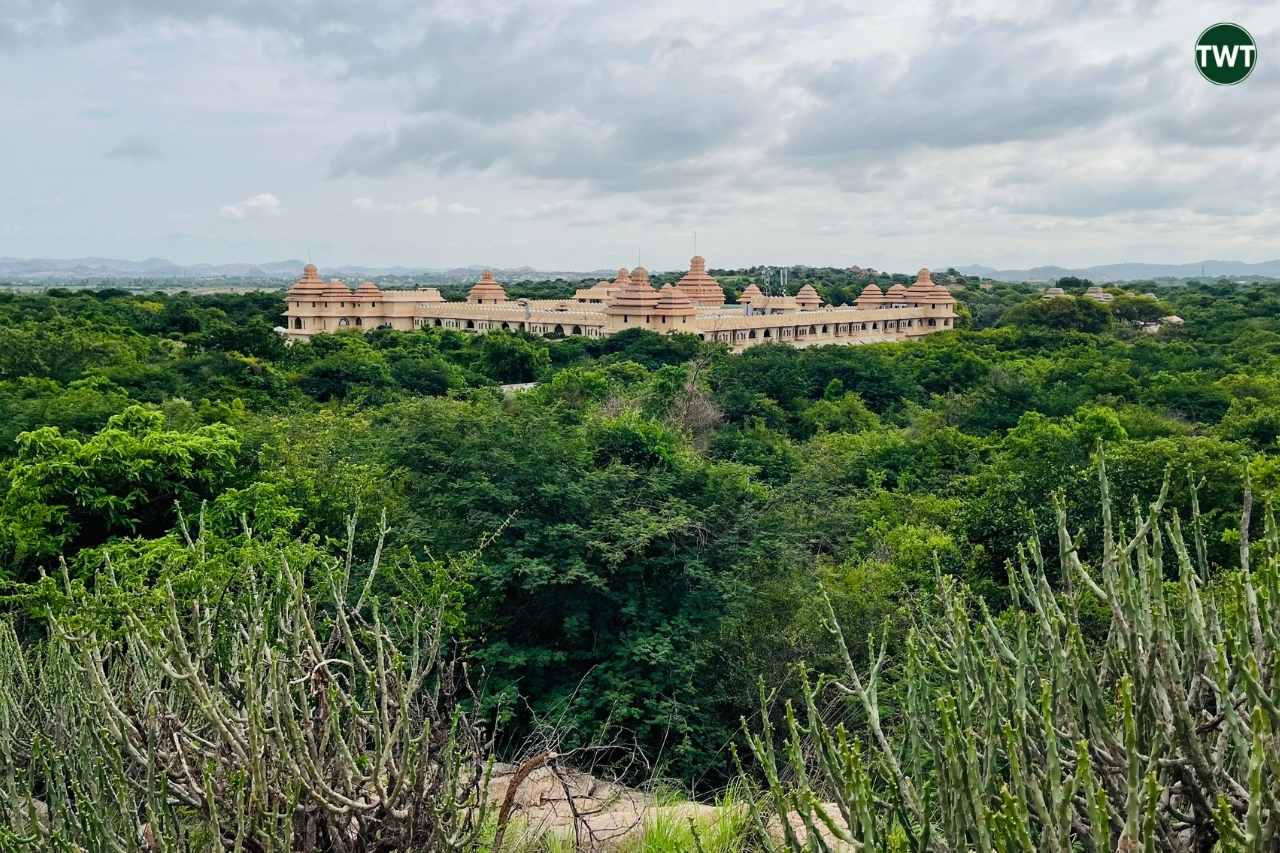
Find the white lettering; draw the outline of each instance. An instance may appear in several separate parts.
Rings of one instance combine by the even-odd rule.
[[[1256,49],[1254,45],[1240,46],[1240,49],[1244,56],[1244,64],[1246,68],[1251,68],[1253,56]]]
[[[1208,55],[1211,47],[1207,45],[1197,45],[1196,51],[1199,56],[1199,63],[1202,68],[1206,68],[1208,64]]]
[[[1239,46],[1237,45],[1222,46],[1214,45],[1213,49],[1215,64],[1220,68],[1224,66],[1230,68],[1234,67]]]

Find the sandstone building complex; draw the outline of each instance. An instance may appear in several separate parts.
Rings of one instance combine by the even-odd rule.
[[[794,345],[853,344],[910,339],[954,327],[955,298],[933,282],[927,269],[922,269],[910,288],[897,283],[885,291],[869,284],[852,305],[826,306],[812,286],[805,284],[795,296],[768,296],[751,284],[734,304],[726,304],[722,288],[707,272],[704,258],[693,257],[689,272],[675,284],[654,289],[645,268],[620,269],[615,279],[578,290],[572,300],[512,300],[488,271],[471,289],[465,301],[446,301],[437,289],[383,290],[367,280],[352,290],[339,280],[324,281],[310,263],[286,294],[286,336],[303,340],[314,334],[352,329],[440,327],[478,333],[502,328],[553,337],[603,337],[630,328],[645,328],[660,333],[685,332],[740,349],[761,343],[782,342]]]

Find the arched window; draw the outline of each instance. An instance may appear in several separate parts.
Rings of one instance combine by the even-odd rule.
[[[580,326],[576,325],[572,327],[572,335],[582,335],[582,330]]]
[[[754,329],[750,329],[747,336],[750,339],[756,339],[757,337],[756,331]]]
[[[294,329],[303,329],[303,322],[302,318],[298,317],[299,318],[294,318]]]
[[[355,324],[358,328],[362,326],[362,318],[357,317],[355,320]]]
[[[470,329],[474,329],[475,327],[473,320],[466,320],[465,328]]]
[[[763,332],[763,338],[769,338],[773,337],[772,333],[770,329],[765,329]]]
[[[338,325],[340,328],[349,326],[349,320],[344,317],[338,319]]]

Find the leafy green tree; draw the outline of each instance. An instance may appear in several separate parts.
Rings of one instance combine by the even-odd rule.
[[[166,429],[162,413],[140,406],[131,406],[108,420],[104,429],[83,440],[63,435],[57,427],[44,427],[18,436],[18,453],[0,469],[0,543],[12,572],[25,576],[33,567],[63,554],[73,554],[81,548],[98,545],[115,536],[160,536],[174,525],[178,504],[192,510],[235,480],[240,471],[240,437],[225,424],[212,424],[189,432]]]
[[[1110,307],[1116,318],[1124,322],[1132,324],[1152,323],[1157,322],[1163,317],[1171,313],[1167,307],[1163,305],[1156,299],[1143,295],[1128,293],[1123,293],[1116,296]]]
[[[490,674],[494,700],[502,699],[513,734],[532,724],[534,714],[564,720],[572,743],[612,727],[630,733],[655,759],[659,753],[682,770],[706,766],[728,736],[734,711],[725,716],[720,692],[709,688],[715,637],[725,613],[746,605],[750,595],[749,570],[756,562],[750,538],[737,533],[737,520],[760,494],[743,466],[701,459],[676,431],[633,412],[569,423],[523,396],[512,403],[431,399],[406,410],[394,460],[407,471],[407,495],[419,522],[416,534],[433,553],[451,553],[488,542],[469,581],[475,592],[467,604],[468,626],[479,642],[475,653]]]
[[[1028,327],[1035,327],[1063,331],[1077,331],[1096,334],[1107,330],[1112,321],[1112,315],[1106,307],[1093,300],[1080,297],[1061,297],[1050,299],[1034,298],[1011,309],[1001,318],[1001,324]]]
[[[504,383],[518,383],[535,381],[549,366],[550,360],[547,345],[515,334],[495,331],[481,337],[479,360],[480,366],[484,373],[496,381]]]
[[[299,376],[298,384],[303,391],[321,402],[363,395],[375,401],[383,399],[394,384],[385,356],[373,348],[357,333],[316,336],[308,344],[310,351],[296,355],[299,360],[308,359]]]

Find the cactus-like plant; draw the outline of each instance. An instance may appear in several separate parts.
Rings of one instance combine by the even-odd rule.
[[[1280,533],[1268,508],[1258,566],[1250,561],[1252,500],[1247,487],[1241,522],[1240,567],[1210,580],[1195,507],[1188,542],[1177,514],[1165,512],[1168,476],[1160,496],[1126,526],[1112,517],[1105,462],[1099,453],[1104,538],[1100,565],[1082,562],[1061,501],[1056,499],[1061,590],[1050,587],[1045,557],[1035,539],[1027,542],[1009,576],[1014,607],[998,617],[954,579],[939,576],[935,601],[920,614],[910,632],[891,722],[880,694],[887,649],[872,647],[868,670],[856,668],[829,605],[827,615],[846,670],[835,678],[807,678],[801,708],[788,707],[781,751],[770,727],[746,737],[767,782],[758,815],[767,842],[788,850],[1041,851],[1267,851],[1280,849],[1280,690],[1276,670],[1280,646]],[[825,721],[819,707],[828,687],[853,701],[865,723],[859,737]],[[1101,607],[1103,632],[1088,632],[1083,614]]]
[[[212,600],[201,597],[182,608],[170,591],[163,623],[157,630],[126,609],[128,628],[117,641],[94,629],[77,636],[59,619],[45,648],[24,656],[10,626],[0,626],[0,747],[7,795],[0,804],[0,849],[25,842],[49,850],[138,851],[221,849],[266,853],[272,851],[473,850],[484,828],[489,742],[463,708],[469,696],[463,672],[442,643],[439,621],[430,611],[384,616],[366,584],[350,587],[350,562],[336,564],[317,594],[287,562],[276,572],[247,571],[242,592]]]

